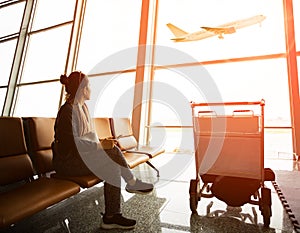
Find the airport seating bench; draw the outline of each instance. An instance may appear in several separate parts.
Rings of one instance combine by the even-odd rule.
[[[55,118],[39,117],[0,117],[0,224],[0,229],[6,227],[38,212],[67,198],[79,193],[82,188],[88,188],[97,184],[103,180],[94,175],[74,177],[67,177],[61,176],[55,173],[52,166],[52,151],[51,144],[54,138],[54,128]],[[99,139],[110,138],[116,139],[131,169],[143,163],[147,163],[158,172],[158,170],[150,163],[150,159],[165,151],[161,150],[151,151],[149,147],[147,152],[143,151],[138,151],[138,147],[135,139],[132,135],[132,131],[129,119],[123,118],[94,118],[95,126]],[[126,147],[123,142],[127,135],[131,142]],[[121,137],[116,138],[115,135],[121,135],[119,130],[123,129]]]
[[[23,122],[21,118],[1,117],[0,122],[0,191],[0,228],[8,227],[12,224],[33,214],[38,212],[75,194],[80,192],[80,186],[73,182],[45,177],[34,178],[34,171],[32,163],[27,151],[24,136]]]
[[[130,168],[132,169],[141,164],[146,163],[156,170],[158,173],[158,170],[150,163],[150,159],[165,151],[161,149],[159,151],[149,150],[153,148],[147,147],[143,148],[144,151],[137,150],[137,144],[136,140],[132,134],[131,124],[129,118],[94,118],[95,129],[100,140],[103,139],[116,139],[118,145],[121,149]],[[53,173],[52,160],[53,155],[52,154],[51,144],[54,137],[54,128],[55,118],[39,117],[27,117],[23,118],[25,131],[25,134],[28,150],[34,164],[37,170],[37,174],[44,176],[49,172],[54,177],[59,178],[60,176]],[[87,176],[85,177],[60,177],[63,178],[70,179],[80,185],[81,187],[86,188],[90,187],[101,181],[100,179],[95,176]],[[113,135],[120,134],[119,130],[122,130],[122,138],[117,138]],[[127,144],[123,143],[124,139],[131,139],[132,142]]]

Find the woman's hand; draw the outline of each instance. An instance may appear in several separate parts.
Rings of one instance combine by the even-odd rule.
[[[114,139],[104,138],[106,139],[99,139],[100,143],[99,142],[99,147],[97,148],[104,149],[111,149],[115,146],[116,142],[116,140]]]

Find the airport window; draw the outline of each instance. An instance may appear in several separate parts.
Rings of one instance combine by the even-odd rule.
[[[63,23],[69,21],[73,20],[74,11],[75,7],[75,0],[38,0],[37,3],[36,12],[34,17],[34,21],[32,27],[33,31],[45,28],[51,26]]]
[[[300,57],[298,54],[297,58],[297,62],[298,74],[298,81],[300,77],[299,73],[300,75]],[[299,94],[300,92],[300,85],[299,87]],[[299,51],[298,53],[300,53]]]
[[[211,79],[215,83],[216,87],[215,91],[221,96],[223,102],[246,101],[259,101],[264,98],[266,102],[265,124],[268,126],[272,125],[283,126],[290,126],[290,116],[288,103],[289,99],[286,64],[285,59],[273,59],[266,60],[243,62],[209,65],[202,67],[207,71],[207,75],[203,76],[193,77],[184,76],[181,74],[188,73],[183,70],[192,69],[187,67],[183,68],[177,68],[177,73],[170,70],[157,70],[155,73],[155,81],[159,82],[163,82],[173,87],[187,102],[192,101],[196,102],[211,101],[209,102],[219,101],[213,97],[205,96],[205,83]],[[161,110],[153,108],[153,114],[157,117],[153,118],[162,120],[165,118],[160,117]],[[176,126],[178,124],[175,119],[165,119],[166,123],[174,122]],[[165,116],[172,116],[168,114],[162,114]],[[213,91],[211,90],[209,94]],[[155,94],[155,86],[154,87]]]
[[[3,108],[5,96],[7,88],[0,88],[0,109],[2,109]]]
[[[1,75],[0,82],[0,86],[6,86],[8,83],[10,73],[13,59],[14,54],[16,45],[16,39],[13,40],[1,43],[0,44],[0,68],[1,66],[0,73],[0,77]],[[5,54],[5,56],[2,55]]]
[[[223,2],[215,1],[191,1],[159,1],[156,43],[182,52],[187,55],[180,58],[172,56],[168,59],[161,59],[163,54],[156,52],[155,60],[160,65],[164,65],[169,72],[158,67],[153,78],[156,81],[169,83],[182,93],[185,98],[193,101],[200,102],[207,99],[204,93],[190,86],[197,79],[205,82],[204,77],[185,77],[184,73],[170,71],[196,68],[199,64],[206,69],[219,90],[223,101],[246,101],[266,99],[265,124],[272,127],[290,127],[291,125],[287,70],[284,54],[286,53],[283,8],[283,4],[281,0],[269,2],[255,1],[240,1],[232,0]],[[265,17],[247,25],[243,28],[237,29],[235,33],[220,33],[216,31],[210,36],[204,39],[185,41],[182,30],[189,33],[199,31],[205,33],[212,32],[213,27],[221,27],[227,23],[250,18],[261,15]],[[157,120],[169,116],[173,119],[165,119],[166,125],[179,125],[176,114],[161,114],[163,106],[153,106],[152,113],[153,124]],[[285,151],[292,151],[291,138],[291,129],[280,129],[280,133],[284,140],[287,141]],[[165,130],[179,138],[182,133],[181,130],[175,128]],[[178,27],[177,33],[171,30],[169,23]],[[272,138],[274,132],[269,130],[266,138]],[[271,145],[266,151],[272,151],[275,147]],[[172,112],[172,109],[164,109],[164,112]],[[281,147],[276,151],[284,151]],[[155,84],[152,91],[155,93]]]
[[[200,101],[205,100],[205,93],[200,93],[195,84],[201,77],[185,77],[184,69],[204,68],[212,78],[220,91],[223,101],[257,100],[262,98],[266,100],[266,126],[291,127],[286,54],[283,0],[263,1],[258,0],[250,1],[229,0],[222,2],[216,0],[208,1],[189,0],[185,1],[163,0],[165,1],[150,1],[148,25],[144,26],[148,28],[147,43],[170,48],[185,53],[188,57],[176,57],[169,54],[168,59],[160,60],[162,55],[158,49],[154,54],[154,68],[153,77],[150,76],[149,68],[145,68],[145,80],[152,80],[166,84],[179,91],[187,100]],[[115,105],[122,103],[124,108],[116,114],[127,114],[133,106],[133,88],[136,76],[137,50],[139,39],[142,1],[134,0],[112,0],[108,1],[88,0],[82,9],[85,13],[82,28],[82,33],[78,35],[79,40],[78,54],[72,50],[68,53],[75,7],[82,1],[68,0],[36,0],[31,17],[29,31],[26,35],[26,44],[22,58],[20,70],[15,75],[18,87],[12,99],[16,101],[13,105],[15,111],[10,115],[42,115],[55,116],[59,104],[61,86],[58,80],[60,74],[64,72],[73,55],[74,65],[69,64],[68,69],[77,69],[90,75],[93,93],[93,101],[97,102],[93,111],[95,116],[116,115]],[[33,1],[0,1],[0,22],[10,21],[10,24],[0,24],[0,54],[6,54],[0,57],[1,74],[0,85],[0,108],[3,104],[10,75],[15,48],[26,3]],[[185,122],[179,122],[174,111],[161,103],[152,103],[152,109],[143,106],[146,114],[150,114],[150,119],[168,124],[185,125]],[[208,38],[194,41],[179,42],[183,39],[173,34],[166,24],[172,24],[188,32],[202,31],[213,32],[217,34]],[[299,1],[294,1],[295,33],[297,54],[299,62]],[[262,15],[266,18],[257,17],[243,28],[224,30],[227,23]],[[151,91],[151,84],[144,88],[144,96],[153,91],[153,99],[158,90],[155,82]],[[55,93],[48,100],[42,91],[51,89]],[[102,92],[97,89],[101,82],[108,84]],[[216,27],[223,25],[222,31],[214,31]],[[148,49],[146,60],[150,58],[151,51]],[[154,3],[158,3],[158,10],[156,13]],[[127,94],[124,102],[120,100]],[[140,127],[145,130],[145,124]],[[151,39],[155,32],[156,37]],[[37,96],[45,96],[44,99]]]
[[[265,135],[264,139],[265,151],[265,158],[272,158],[289,159],[293,159],[293,155],[292,136],[292,130],[287,128],[283,129],[268,128],[264,131]]]
[[[294,7],[295,31],[295,39],[297,54],[297,60],[298,76],[298,80],[300,80],[300,46],[300,28],[300,2],[298,1],[294,1]],[[300,85],[299,87],[299,94],[300,92]],[[300,81],[299,82],[300,84]]]
[[[127,73],[91,77],[90,80],[91,88],[92,86],[91,100],[86,103],[89,105],[90,112],[92,116],[97,117],[131,117],[131,115],[133,104],[133,92],[135,76],[135,72]]]
[[[227,102],[240,101],[258,101],[263,98],[266,102],[265,111],[265,126],[290,126],[289,98],[287,76],[286,63],[285,59],[272,59],[268,60],[265,60],[242,62],[206,66],[208,71],[215,81],[222,96],[223,101]],[[225,74],[231,74],[229,75],[224,75]]]
[[[61,86],[58,80],[60,74],[64,73],[67,59],[74,14],[76,0],[58,1],[41,0],[37,1],[31,18],[32,24],[27,35],[27,44],[24,51],[22,72],[18,84],[18,91],[16,91],[15,103],[13,103],[14,109],[13,115],[23,116],[21,115],[55,116],[58,108],[61,92]],[[51,93],[50,100],[44,93]]]
[[[52,83],[47,83],[30,85],[18,86],[18,97],[14,113],[14,116],[18,116],[22,117],[29,116],[54,117],[56,117],[58,106],[61,90],[61,84],[58,82],[50,82]]]
[[[4,104],[6,92],[13,60],[13,58],[16,46],[17,39],[21,24],[25,3],[24,1],[10,5],[10,1],[0,1],[0,22],[2,22],[0,25],[0,68],[1,66],[0,73],[0,106],[2,111]],[[8,22],[10,23],[3,23]]]
[[[0,25],[0,38],[3,36],[14,34],[19,32],[23,14],[25,3],[26,2],[22,2],[8,6],[2,7],[1,9],[1,3],[0,6],[0,20],[1,24]],[[3,23],[5,22],[10,22],[8,23]]]
[[[208,72],[196,77],[190,77],[182,74],[188,74],[187,70],[193,67],[177,67],[176,69],[164,70],[156,70],[155,75],[155,83],[153,89],[152,125],[158,122],[165,125],[184,126],[193,124],[183,117],[190,115],[188,108],[185,114],[180,115],[183,108],[179,111],[170,104],[172,100],[168,104],[156,103],[159,98],[159,87],[160,83],[165,83],[173,91],[178,92],[176,96],[178,104],[178,98],[182,98],[187,104],[191,101],[198,102],[211,102],[218,101],[217,96],[207,96],[206,87],[206,82],[211,81],[215,83],[215,89],[210,89],[209,94],[215,91],[221,96],[221,100],[225,102],[246,101],[259,101],[264,98],[266,102],[265,111],[265,126],[272,127],[291,127],[289,104],[289,99],[286,64],[285,59],[272,59],[266,60],[209,65],[202,67]],[[175,127],[164,131],[168,136],[166,138],[167,147],[172,150],[181,147],[181,150],[193,149],[189,143],[181,144],[176,144],[175,138],[181,138],[183,134],[187,134],[189,129],[179,129]],[[290,143],[285,143],[286,149],[281,151],[292,151],[291,142],[291,129],[281,129],[279,134],[275,137],[281,137],[283,141],[287,141]],[[274,136],[274,131],[277,135],[278,131],[267,130],[266,137],[269,142]],[[269,153],[275,150],[275,146],[271,143],[266,150]],[[152,132],[158,131],[160,129],[152,129]],[[231,74],[225,76],[223,74]]]
[[[82,35],[78,60],[77,69],[81,70],[87,73],[89,73],[93,67],[105,59],[115,55],[121,51],[138,45],[139,33],[139,26],[141,10],[141,1],[135,0],[112,0],[108,1],[90,0],[87,3]],[[106,67],[102,72],[109,71],[113,71],[123,69],[131,69],[135,67],[123,67],[122,60],[113,62],[111,66]],[[134,66],[136,65],[136,56],[130,63]]]
[[[283,53],[285,49],[284,25],[283,16],[283,5],[281,0],[269,1],[262,1],[258,0],[252,1],[242,1],[232,0],[220,2],[216,0],[210,1],[197,1],[199,0],[179,1],[166,0],[159,3],[157,34],[157,44],[168,46],[185,52],[192,56],[199,61],[226,59],[237,57],[244,57],[262,55],[277,53]],[[177,38],[167,26],[168,22],[188,33],[203,31],[202,35],[212,35],[217,34],[216,36],[212,36],[205,39],[184,42],[184,39]],[[240,23],[238,21],[261,15],[266,19],[260,18],[249,22],[250,25],[235,30],[235,33],[228,32],[220,33],[213,31],[214,27],[221,27],[231,22]],[[200,27],[208,27],[206,30]]]
[[[64,71],[68,49],[70,35],[71,29],[71,25],[68,25],[60,27],[40,33],[33,34],[30,36],[29,47],[28,51],[26,55],[26,65],[25,65],[21,81],[23,83],[45,80],[57,79]]]
[[[293,10],[294,10],[293,14],[294,18],[294,22],[295,34],[296,48],[298,52],[298,56],[300,56],[300,1],[294,0],[293,3]],[[299,62],[298,63],[299,65]]]

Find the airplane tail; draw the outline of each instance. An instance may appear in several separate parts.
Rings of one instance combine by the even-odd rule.
[[[177,27],[170,23],[167,24],[168,27],[174,35],[174,36],[179,37],[181,37],[187,34],[188,34],[188,33]]]

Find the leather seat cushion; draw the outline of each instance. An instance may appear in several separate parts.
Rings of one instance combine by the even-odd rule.
[[[4,193],[0,193],[0,227],[8,226],[13,223],[46,208],[75,194],[80,191],[80,187],[76,184],[72,182],[68,181],[51,178],[43,177],[28,183],[17,188]]]

